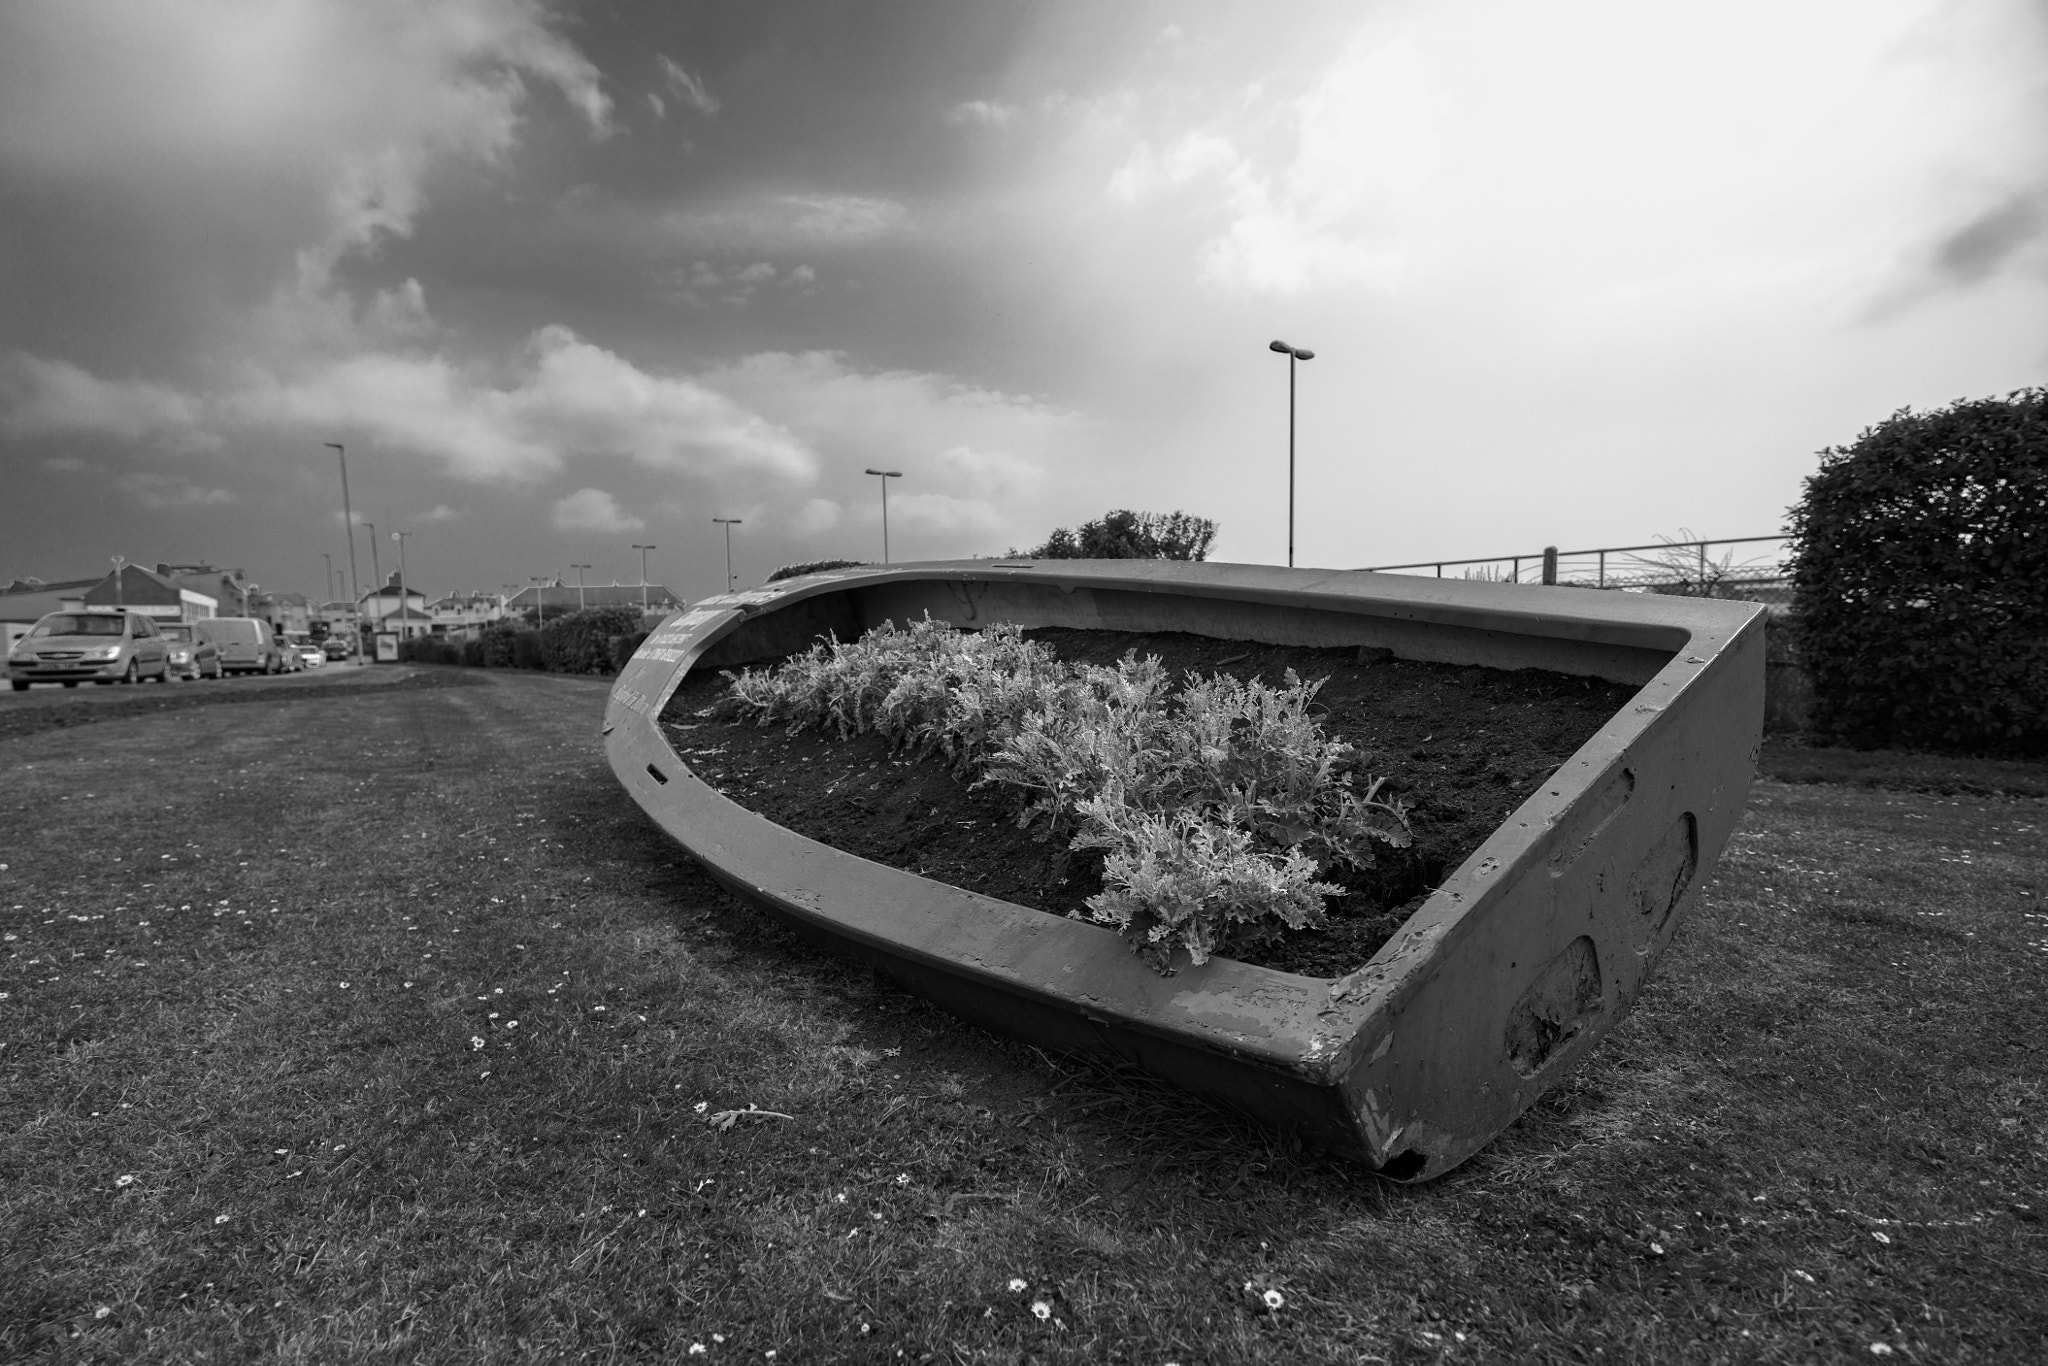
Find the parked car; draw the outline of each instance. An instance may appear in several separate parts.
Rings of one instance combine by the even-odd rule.
[[[171,674],[168,643],[149,618],[120,611],[68,611],[46,614],[8,652],[7,669],[12,690],[25,691],[33,682],[59,682],[69,688],[86,679],[102,685],[118,681],[133,683],[146,676],[165,683]]]
[[[170,653],[171,676],[191,680],[209,677],[217,679],[223,677],[219,648],[213,641],[200,638],[193,623],[161,623],[158,628],[165,637]]]
[[[308,642],[297,648],[302,661],[302,667],[309,669],[321,667],[325,664],[327,657],[322,646]]]
[[[210,640],[218,648],[222,669],[228,673],[276,673],[280,671],[280,649],[268,623],[259,619],[226,617],[213,617],[195,623],[198,638]]]
[[[350,657],[351,649],[348,640],[338,635],[330,635],[323,644],[326,658],[332,662],[343,661]]]

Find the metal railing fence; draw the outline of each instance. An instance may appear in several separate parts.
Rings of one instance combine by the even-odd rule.
[[[1610,590],[1727,598],[1789,605],[1791,598],[1788,536],[1780,535],[1660,542],[1654,544],[1561,551],[1552,546],[1535,553],[1450,560],[1439,560],[1367,567],[1371,572],[1426,573],[1494,582],[1551,584]]]

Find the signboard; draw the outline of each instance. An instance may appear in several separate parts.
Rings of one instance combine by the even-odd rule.
[[[376,661],[381,662],[396,662],[398,658],[398,637],[396,633],[380,632],[376,636]]]

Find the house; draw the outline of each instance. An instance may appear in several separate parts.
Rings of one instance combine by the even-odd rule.
[[[373,630],[384,630],[387,617],[392,623],[390,629],[407,636],[429,634],[433,620],[426,611],[427,600],[423,594],[404,585],[399,571],[393,570],[385,584],[362,595],[358,602],[358,619]],[[419,623],[417,630],[401,623]]]
[[[100,581],[96,578],[47,582],[31,578],[16,580],[0,590],[0,636],[4,636],[4,644],[8,649],[41,618],[49,613],[81,607],[84,591]]]
[[[258,586],[250,581],[242,568],[221,568],[206,564],[179,564],[158,562],[153,572],[195,592],[214,598],[218,604],[216,615],[248,616],[250,604],[244,599],[254,595]]]
[[[647,614],[669,614],[687,605],[669,589],[658,584],[565,585],[558,579],[550,583],[520,590],[505,601],[507,615],[543,616],[549,620],[584,608],[623,606],[643,609]]]
[[[324,624],[328,635],[352,638],[357,628],[358,617],[356,603],[337,600],[319,604],[313,611],[313,620]]]
[[[190,622],[218,616],[219,599],[213,595],[187,587],[170,577],[127,563],[94,584],[82,594],[82,606],[88,609],[123,609],[161,621]]]
[[[432,617],[409,603],[401,607],[395,607],[376,620],[376,630],[380,633],[395,633],[402,639],[410,639],[433,634],[434,624]]]
[[[501,595],[468,592],[449,595],[430,604],[427,610],[433,624],[433,634],[466,635],[505,617],[505,602]]]
[[[312,604],[305,595],[294,592],[279,592],[256,595],[252,598],[253,614],[269,622],[275,631],[303,635],[311,630]]]

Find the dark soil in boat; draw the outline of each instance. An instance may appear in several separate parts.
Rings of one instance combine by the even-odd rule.
[[[1174,675],[1220,673],[1277,684],[1289,667],[1305,680],[1328,679],[1317,698],[1325,730],[1368,755],[1367,770],[1410,803],[1414,843],[1406,850],[1381,849],[1376,867],[1361,873],[1330,869],[1322,875],[1347,889],[1329,900],[1326,925],[1232,954],[1246,962],[1316,977],[1341,976],[1366,962],[1438,884],[1634,693],[1632,686],[1536,670],[1511,671],[1399,660],[1356,650],[1268,646],[1175,633],[1142,634],[1049,628],[1026,633],[1072,663],[1112,664],[1128,651],[1158,656]],[[1101,854],[1067,851],[1065,835],[1044,842],[1016,828],[1018,794],[995,784],[972,791],[937,759],[890,758],[885,741],[872,734],[845,741],[812,730],[790,739],[781,727],[762,728],[699,716],[722,695],[726,683],[717,671],[697,671],[684,680],[662,717],[668,739],[696,774],[734,800],[800,834],[886,865],[1050,913],[1086,912],[1085,899],[1101,890]]]

